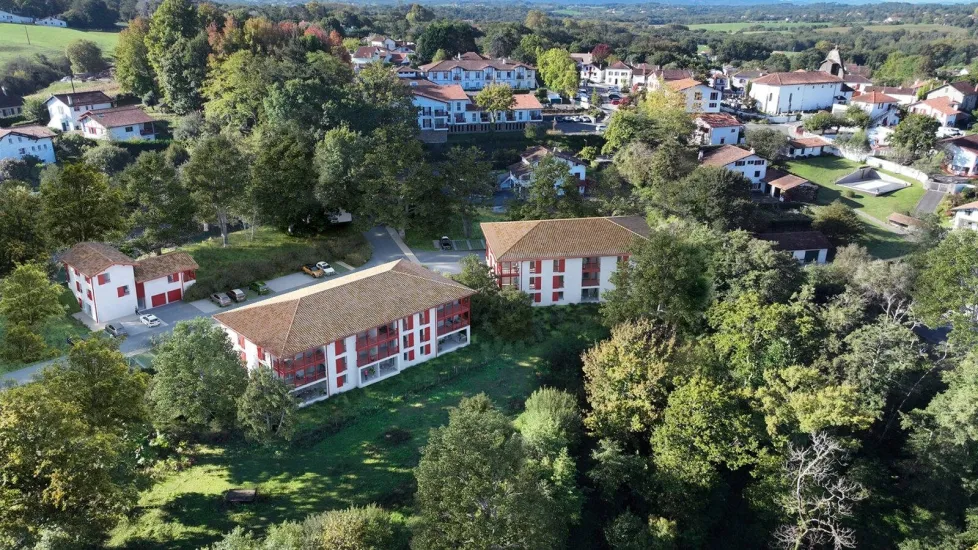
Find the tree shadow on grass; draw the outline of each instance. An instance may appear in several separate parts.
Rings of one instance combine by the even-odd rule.
[[[873,256],[882,259],[891,259],[901,257],[907,255],[913,251],[915,247],[914,243],[908,240],[903,236],[886,230],[882,228],[866,223],[864,236],[859,243],[866,247]]]

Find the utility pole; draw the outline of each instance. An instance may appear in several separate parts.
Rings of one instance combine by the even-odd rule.
[[[31,43],[30,41],[28,29],[26,25],[24,25],[25,34],[27,38],[27,42],[29,46]]]

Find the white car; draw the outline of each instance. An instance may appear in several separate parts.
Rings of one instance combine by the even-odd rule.
[[[595,132],[600,134],[607,130],[607,125],[603,124],[600,124],[595,127]]]
[[[144,314],[139,317],[140,322],[150,328],[160,326],[162,321],[153,314]]]
[[[321,262],[317,262],[316,267],[322,270],[325,276],[331,276],[336,275],[335,269],[331,267],[328,263],[324,261],[319,261]]]

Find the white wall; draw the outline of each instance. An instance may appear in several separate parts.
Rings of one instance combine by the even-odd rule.
[[[752,182],[752,189],[756,190],[760,189],[762,182],[766,175],[767,165],[767,161],[760,157],[755,155],[751,155],[739,162],[744,163],[738,167],[737,163],[732,163],[725,166],[726,169],[740,173]]]
[[[91,118],[86,118],[82,124],[82,131],[85,138],[113,141],[142,140],[148,140],[155,139],[155,134],[141,134],[142,124],[135,124],[128,126],[106,128]]]
[[[25,24],[29,24],[33,22],[33,18],[19,16],[8,12],[0,11],[0,23],[10,23]]]
[[[536,89],[535,71],[523,68],[521,73],[517,70],[496,70],[491,68],[481,70],[467,71],[461,69],[445,71],[438,70],[428,72],[426,76],[428,80],[442,85],[453,84],[458,84],[467,90],[481,90],[486,84],[499,83],[507,83],[514,89]],[[522,74],[522,79],[518,76]]]
[[[705,126],[700,126],[699,128],[702,135],[701,145],[718,145],[729,144],[736,145],[739,141],[740,134],[743,128],[742,126],[727,127],[723,127],[712,129]]]
[[[4,138],[0,139],[0,159],[20,159],[28,155],[32,155],[38,157],[45,163],[51,163],[55,162],[55,153],[52,139],[47,137],[34,139],[29,137],[9,135]]]
[[[956,229],[965,229],[978,230],[978,209],[971,209],[969,210],[960,210],[955,212],[953,223],[953,227]]]
[[[967,174],[971,175],[975,173],[976,164],[978,164],[978,154],[960,147],[952,144],[946,148],[950,156],[948,161],[952,169],[959,170],[968,169]]]
[[[181,300],[185,289],[194,284],[196,280],[185,281],[183,272],[175,274],[177,276],[173,282],[168,282],[167,276],[143,282],[143,287],[145,299],[145,304],[140,306],[140,309],[153,309],[153,304],[152,297],[162,294],[165,296],[170,292],[177,289],[181,290]],[[173,302],[167,298],[163,305]]]
[[[79,105],[72,107],[65,104],[58,99],[51,97],[47,106],[50,117],[48,127],[58,130],[68,131],[81,129],[78,120],[79,117],[89,111],[94,110],[110,108],[112,103],[102,103],[90,105]]]
[[[819,264],[823,264],[827,262],[828,249],[819,249],[818,257],[815,263]],[[802,250],[792,251],[792,256],[797,260],[804,263],[805,253],[808,251]]]
[[[720,112],[721,92],[705,85],[698,85],[679,92],[686,96],[686,112],[691,113],[699,113],[703,112],[710,113],[715,113]]]
[[[617,268],[617,256],[599,257],[600,272],[599,284],[595,287],[583,287],[583,258],[564,258],[564,272],[554,271],[554,259],[542,260],[540,273],[530,273],[531,260],[520,262],[520,289],[532,295],[540,294],[540,302],[533,301],[533,306],[563,305],[575,303],[581,303],[583,290],[587,288],[599,288],[599,299],[603,301],[604,293],[615,287],[611,282],[611,275]],[[552,278],[556,275],[564,275],[564,286],[560,288],[554,288]],[[531,288],[530,278],[541,276],[541,287],[539,291]],[[563,292],[563,300],[553,301],[553,295],[555,291]],[[487,257],[487,261],[492,265],[495,260]]]
[[[132,266],[120,265],[115,265],[100,273],[109,275],[109,281],[104,284],[100,285],[98,281],[98,274],[91,277],[90,282],[86,282],[84,275],[76,275],[73,269],[68,269],[68,284],[76,298],[81,298],[83,311],[97,322],[103,324],[125,316],[134,314],[136,309],[136,289]],[[123,286],[128,287],[129,294],[119,298],[117,289]],[[92,291],[92,298],[88,299],[88,291]]]
[[[835,101],[835,97],[840,94],[841,83],[793,85],[778,86],[754,82],[749,95],[756,100],[758,110],[768,114],[780,114],[785,112],[812,111],[831,108]]]

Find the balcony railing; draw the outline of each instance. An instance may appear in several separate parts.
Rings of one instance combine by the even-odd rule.
[[[381,333],[376,336],[370,337],[358,337],[356,343],[356,349],[360,351],[378,346],[389,341],[398,339],[398,334],[397,330],[392,330],[392,331]]]
[[[437,319],[440,320],[448,318],[469,311],[469,304],[455,304],[457,305],[447,306],[443,309],[439,309],[437,313]]]
[[[367,367],[360,370],[361,384],[387,377],[397,373],[396,360],[392,358],[391,360]]]
[[[439,325],[437,329],[437,336],[443,336],[443,335],[465,327],[469,325],[469,320],[467,315],[460,315],[451,319],[445,319],[444,324]]]
[[[582,264],[582,273],[595,273],[600,272],[600,263],[595,262],[593,263],[586,263]]]
[[[357,359],[357,366],[362,367],[383,359],[397,355],[399,348],[397,341],[392,341],[391,344],[382,349],[378,348],[378,353],[372,355],[368,353],[366,354],[358,354]]]
[[[434,127],[436,129],[447,129],[448,125],[447,122],[443,121],[444,120],[440,120],[435,122]]]
[[[586,278],[582,280],[581,287],[594,287],[600,285],[600,279],[596,278]]]
[[[272,367],[278,372],[283,374],[308,367],[317,365],[325,362],[325,354],[321,349],[317,349],[309,358],[304,355],[301,359],[275,359],[272,363]]]
[[[435,110],[434,112],[434,116],[439,117],[444,117],[448,116],[448,115],[447,111],[443,110]]]

